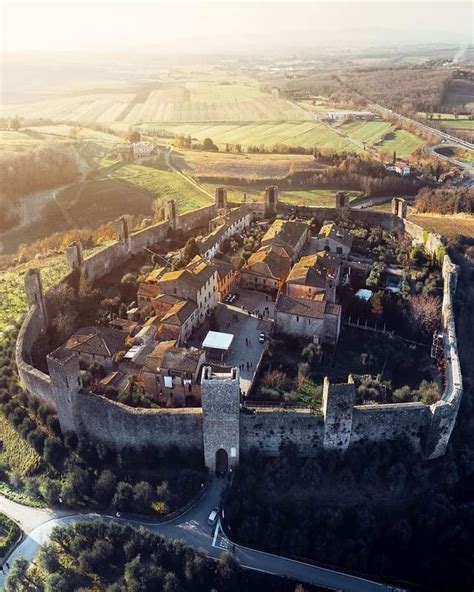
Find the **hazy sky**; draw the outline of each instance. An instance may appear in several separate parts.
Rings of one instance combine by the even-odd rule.
[[[349,0],[344,2],[312,0],[308,2],[242,1],[220,0],[213,2],[175,0],[168,2],[157,0],[152,2],[113,0],[63,0],[59,2],[0,0],[2,11],[2,51],[7,52],[38,50],[102,50],[153,45],[171,50],[222,51],[267,47],[304,46],[351,43],[372,45],[437,42],[464,43],[473,42],[473,2],[451,2],[432,0],[407,1],[375,0],[368,2]]]

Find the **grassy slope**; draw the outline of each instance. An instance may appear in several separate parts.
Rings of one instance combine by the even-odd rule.
[[[67,265],[64,255],[57,255],[46,259],[31,261],[14,267],[6,271],[0,272],[0,284],[1,288],[0,309],[0,332],[19,315],[23,315],[27,309],[26,298],[24,292],[23,276],[26,270],[31,267],[35,267],[41,270],[43,283],[45,289],[60,279],[67,272]]]
[[[176,199],[180,214],[192,210],[207,205],[211,203],[211,199],[198,189],[189,184],[179,175],[172,171],[151,168],[136,164],[126,164],[112,173],[113,178],[124,180],[130,183],[146,190],[155,197],[161,200]]]
[[[340,129],[353,139],[365,142],[368,146],[372,146],[380,141],[386,134],[390,134],[389,138],[378,145],[374,146],[377,150],[382,150],[389,153],[396,151],[398,156],[408,156],[422,145],[422,140],[416,136],[404,130],[396,130],[390,123],[382,121],[373,121],[371,122],[355,122],[342,125]]]

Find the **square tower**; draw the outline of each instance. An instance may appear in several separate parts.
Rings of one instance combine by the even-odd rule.
[[[30,269],[25,273],[24,282],[25,290],[29,306],[36,306],[39,317],[42,332],[46,332],[48,325],[48,318],[46,304],[44,297],[40,271],[36,269]]]
[[[265,197],[264,201],[265,211],[265,216],[271,216],[276,215],[277,211],[278,197],[278,186],[269,186],[265,188]]]
[[[62,431],[78,431],[78,427],[74,420],[74,413],[75,399],[82,388],[82,382],[80,374],[79,358],[77,354],[61,347],[47,355],[47,361],[48,369],[51,381],[51,389],[59,420]]]
[[[225,187],[216,187],[215,190],[215,201],[216,209],[218,210],[227,208],[227,188]]]
[[[347,384],[339,384],[331,385],[327,376],[325,377],[323,387],[323,398],[322,407],[324,418],[324,448],[329,449],[334,449],[342,451],[346,450],[350,444],[354,406],[356,392],[352,376],[349,376]]]
[[[230,372],[214,373],[210,367],[206,366],[203,370],[201,385],[201,393],[203,418],[204,461],[210,471],[220,474],[226,473],[228,469],[237,466],[239,461],[240,443],[240,383],[239,372],[238,368],[232,368]]]
[[[68,265],[72,271],[81,267],[83,260],[83,249],[81,241],[75,241],[66,247],[66,257]]]

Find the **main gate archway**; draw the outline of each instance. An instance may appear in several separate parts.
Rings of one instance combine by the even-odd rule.
[[[216,451],[216,474],[225,474],[228,470],[228,453],[222,447]]]

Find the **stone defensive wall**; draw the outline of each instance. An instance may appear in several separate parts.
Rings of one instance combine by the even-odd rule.
[[[258,409],[253,412],[244,410],[239,413],[241,452],[248,452],[255,446],[267,455],[278,455],[282,442],[295,441],[302,454],[310,456],[321,446],[343,450],[351,444],[365,439],[376,441],[402,436],[407,438],[430,459],[444,454],[455,422],[462,394],[462,375],[458,356],[453,306],[458,270],[445,253],[441,237],[430,233],[400,215],[347,208],[324,208],[277,204],[278,213],[316,217],[319,221],[344,219],[406,233],[424,245],[429,254],[444,257],[442,267],[444,282],[442,313],[446,367],[445,388],[441,399],[431,407],[420,403],[356,406],[353,399],[340,394],[335,385],[328,397],[336,400],[340,395],[343,405],[333,406],[332,417],[305,410]],[[203,414],[201,409],[152,410],[131,408],[81,389],[73,398],[64,397],[69,408],[66,412],[75,430],[117,448],[128,446],[139,448],[148,444],[203,450]],[[126,226],[119,223],[119,240],[84,259],[68,261],[72,269],[78,269],[93,282],[103,277],[135,255],[165,239],[171,230],[180,230],[186,235],[209,224],[217,212],[214,204],[185,215],[170,217],[166,221],[129,235]],[[32,365],[31,349],[47,328],[48,321],[39,302],[30,297],[30,308],[19,333],[16,348],[17,369],[25,389],[60,411],[54,395],[50,376]],[[249,204],[245,205],[259,218],[265,214],[264,204]],[[71,278],[69,273],[61,282]]]
[[[182,449],[190,449],[203,452],[202,424],[203,420],[201,408],[158,409],[145,409],[133,408],[86,391],[82,389],[71,402],[72,406],[74,423],[77,431],[89,437],[93,440],[103,442],[112,448],[119,449],[127,446],[137,449],[150,445],[160,448],[176,446]]]

